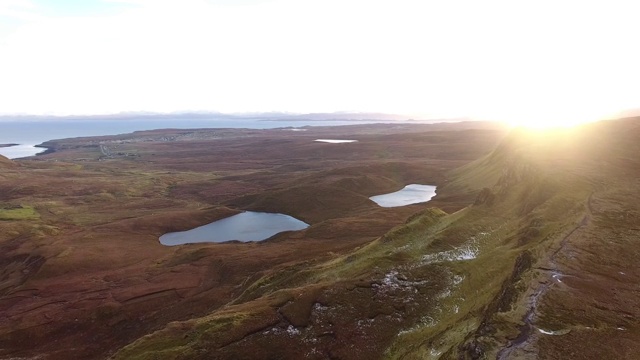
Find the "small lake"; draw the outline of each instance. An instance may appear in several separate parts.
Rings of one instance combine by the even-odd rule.
[[[375,202],[382,207],[396,207],[419,203],[427,202],[433,198],[436,194],[436,186],[430,185],[411,184],[406,186],[401,190],[391,193],[369,197],[369,199]]]
[[[265,240],[280,232],[301,230],[307,228],[309,225],[297,219],[287,215],[275,213],[251,212],[244,212],[239,214],[219,220],[209,224],[185,231],[179,232],[168,233],[160,237],[160,243],[167,246],[172,246],[190,243],[197,243],[210,242],[217,243],[235,240],[244,242]]]
[[[358,141],[356,140],[348,140],[330,139],[318,139],[313,141],[318,142],[320,142],[337,144],[342,143],[353,143]]]

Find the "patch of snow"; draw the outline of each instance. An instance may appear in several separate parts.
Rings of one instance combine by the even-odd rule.
[[[436,325],[437,323],[435,319],[433,317],[429,316],[423,316],[420,320],[420,324],[425,327],[432,327]]]
[[[433,254],[423,255],[421,265],[423,265],[452,261],[461,261],[472,260],[476,258],[480,252],[479,242],[491,234],[491,232],[481,232],[476,236],[471,236],[466,244],[457,248]]]
[[[424,285],[430,282],[427,280],[412,281],[400,279],[398,275],[402,275],[396,270],[390,270],[384,277],[381,281],[381,285],[373,284],[373,288],[380,288],[384,290],[399,290],[397,289],[409,290],[415,293],[417,292],[416,287]]]
[[[457,286],[462,283],[462,282],[465,278],[464,276],[458,275],[454,275],[453,279],[452,280],[452,284],[455,286]]]
[[[552,335],[556,336],[565,335],[569,333],[570,331],[570,329],[563,329],[555,331],[550,331],[538,328],[538,331],[543,334],[548,335]]]
[[[424,255],[421,260],[422,260],[423,265],[434,263],[448,262],[457,261],[463,261],[475,259],[479,253],[479,249],[477,245],[471,243],[455,249],[431,254]]]
[[[451,289],[447,289],[436,296],[438,297],[436,298],[440,299],[444,299],[452,295]]]
[[[306,338],[308,339],[304,339],[304,342],[308,344],[315,344],[320,340],[316,338]]]
[[[410,246],[411,245],[408,244],[404,245],[395,249],[396,252],[400,252],[408,249]]]
[[[278,335],[283,332],[282,331],[281,329],[277,327],[274,327],[270,329],[263,332],[262,334],[265,335],[273,334],[276,335]]]
[[[436,349],[431,349],[430,352],[430,356],[437,358],[439,358],[443,353],[443,352]]]
[[[300,330],[299,330],[292,325],[289,325],[286,331],[289,336],[296,336],[301,334]]]
[[[385,276],[382,280],[382,284],[390,288],[394,289],[399,287],[399,281],[397,277],[398,273],[398,272],[394,270],[393,270],[388,273]]]
[[[362,319],[358,320],[357,324],[358,328],[362,329],[362,328],[371,326],[375,320],[371,318],[369,318],[365,320]]]
[[[411,296],[409,295],[404,298],[403,303],[407,304],[416,302],[415,301],[415,299]],[[417,289],[414,289],[414,293],[417,293]]]
[[[314,358],[316,355],[320,355],[322,354],[316,347],[312,348],[310,352],[306,354],[307,359],[308,358],[313,356]]]
[[[329,307],[325,306],[320,303],[316,302],[313,307],[313,310],[317,312],[321,312],[329,310]]]
[[[436,325],[437,323],[435,319],[433,317],[429,316],[424,316],[420,319],[419,323],[412,327],[406,330],[403,330],[398,333],[397,336],[401,336],[403,335],[412,333],[420,329],[425,328],[432,327]]]

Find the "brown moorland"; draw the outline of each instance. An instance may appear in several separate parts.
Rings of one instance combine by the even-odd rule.
[[[367,197],[397,190],[410,183],[446,185],[448,172],[490,152],[505,134],[505,129],[489,122],[423,125],[364,125],[341,127],[261,130],[233,129],[158,130],[113,136],[59,140],[47,143],[51,150],[44,155],[12,162],[1,158],[2,172],[0,178],[0,258],[2,274],[0,284],[0,356],[57,359],[86,359],[105,358],[137,339],[174,323],[204,317],[231,304],[261,296],[252,289],[261,281],[315,265],[336,259],[370,243],[424,208],[423,204],[396,208],[380,208]],[[305,231],[283,233],[261,243],[202,244],[167,247],[160,245],[157,237],[169,231],[186,230],[245,210],[284,212],[312,225]],[[474,195],[450,193],[437,196],[431,204],[451,213],[466,206]],[[358,139],[358,143],[332,144],[314,142],[319,138]],[[333,301],[344,301],[326,294]]]
[[[635,359],[640,349],[639,271],[640,167],[640,118],[630,118],[553,131],[510,131],[484,123],[421,125],[372,125],[338,128],[309,128],[305,130],[163,130],[110,137],[62,140],[49,143],[56,152],[20,162],[20,168],[1,171],[2,258],[0,355],[7,357],[149,359],[372,359],[489,359]],[[159,246],[157,237],[164,232],[187,229],[243,210],[281,211],[312,224],[307,230],[280,234],[264,242]],[[407,183],[438,184],[438,195],[431,202],[396,208],[379,208],[366,197],[402,188]],[[318,138],[355,139],[357,144],[326,144],[313,142]]]

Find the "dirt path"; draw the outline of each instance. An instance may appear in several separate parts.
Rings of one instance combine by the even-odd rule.
[[[586,213],[583,217],[578,225],[574,228],[561,240],[560,245],[549,257],[549,268],[542,269],[549,273],[548,280],[541,283],[529,297],[528,304],[528,309],[523,318],[524,323],[520,328],[520,334],[506,346],[498,352],[496,359],[501,360],[509,360],[514,351],[524,348],[531,343],[532,336],[537,328],[534,324],[538,306],[541,299],[554,284],[561,282],[561,278],[566,275],[558,270],[558,266],[556,260],[556,256],[563,251],[571,238],[575,235],[578,230],[582,229],[590,224],[592,216],[592,207],[591,202],[593,194],[591,194],[587,200],[586,205]]]

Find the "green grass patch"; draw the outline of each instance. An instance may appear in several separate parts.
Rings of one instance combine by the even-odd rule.
[[[9,208],[0,208],[0,220],[6,221],[19,220],[35,220],[40,218],[40,216],[34,208],[29,206],[17,206]]]
[[[236,336],[242,333],[242,326],[252,319],[242,312],[232,314],[212,315],[197,319],[183,322],[173,322],[163,329],[143,337],[118,351],[112,358],[116,360],[122,359],[133,360],[178,359],[186,359],[193,358],[198,355],[202,356],[202,350],[214,343],[213,348],[229,342]]]

